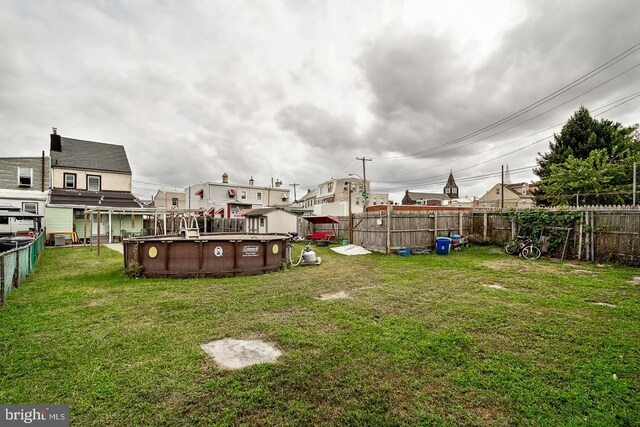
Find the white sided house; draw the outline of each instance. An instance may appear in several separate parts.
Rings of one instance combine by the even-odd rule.
[[[185,190],[178,190],[174,189],[160,188],[156,194],[153,199],[153,207],[158,208],[163,208],[168,210],[177,209],[187,209],[187,204],[186,200],[187,198]]]
[[[0,210],[7,211],[21,211],[39,215],[44,215],[50,182],[50,158],[44,156],[44,151],[41,157],[10,157],[0,158]],[[0,232],[8,232],[12,234],[27,232],[33,228],[33,221],[2,217],[0,221]]]
[[[131,192],[131,171],[124,146],[62,137],[53,129],[50,148],[52,187],[46,209],[45,219],[48,233],[76,233],[79,239],[86,239],[99,236],[113,242],[114,237],[118,238],[143,232],[143,208]],[[100,220],[96,214],[91,214],[90,223],[85,236],[84,230],[87,225],[84,212],[101,210]]]
[[[270,233],[288,233],[297,231],[299,218],[297,215],[290,213],[281,209],[273,208],[261,208],[254,209],[243,215],[246,219],[246,229],[249,234],[257,233],[261,234]]]
[[[366,186],[364,180],[350,176],[345,178],[332,179],[319,185],[312,200],[311,197],[304,202],[313,207],[315,215],[346,216],[350,213],[361,213],[364,211],[365,199],[365,189],[369,188],[369,181],[366,181]],[[388,194],[380,193],[370,193],[368,201],[368,206],[387,205],[389,198]]]
[[[284,207],[290,204],[289,189],[281,188],[282,182],[278,180],[271,186],[256,186],[252,177],[246,185],[230,183],[228,174],[224,173],[222,177],[222,182],[208,182],[192,185],[187,190],[187,209],[198,209],[210,216],[221,218],[233,218],[240,211],[246,209],[269,207]]]
[[[499,183],[495,185],[481,197],[475,201],[475,207],[482,208],[530,208],[535,206],[533,193],[537,187],[535,184],[531,184],[524,182],[511,184],[504,184]]]

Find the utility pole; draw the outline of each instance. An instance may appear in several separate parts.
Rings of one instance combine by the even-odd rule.
[[[352,206],[352,183],[350,180],[348,183],[348,198],[349,196],[348,206],[349,222],[348,220],[349,232],[349,243],[352,244],[353,242],[353,227]]]
[[[297,203],[297,198],[296,187],[300,185],[301,184],[294,183],[293,184],[289,184],[289,186],[292,186],[294,190],[294,202]]]
[[[632,198],[633,202],[632,202],[634,207],[636,207],[636,193],[637,173],[636,174],[637,167],[637,162],[634,162],[633,165],[633,194]]]
[[[356,157],[356,160],[361,160],[363,165],[363,172],[364,188],[364,192],[363,196],[364,202],[364,212],[366,213],[367,208],[368,204],[369,195],[367,187],[366,172],[365,162],[369,161],[369,162],[373,160],[371,158],[367,159],[364,155],[362,158]]]
[[[501,177],[502,175],[501,182],[501,209],[504,209],[504,165],[502,165],[502,172]]]

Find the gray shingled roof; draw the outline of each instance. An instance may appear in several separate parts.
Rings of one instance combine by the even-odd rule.
[[[408,194],[411,199],[415,201],[422,199],[423,200],[450,200],[450,197],[444,194],[438,193],[425,193],[409,192]]]
[[[245,217],[249,217],[262,216],[272,212],[278,210],[277,208],[270,207],[268,208],[258,208],[251,210],[252,211],[245,214],[244,215]]]
[[[92,192],[80,190],[60,189],[52,189],[50,193],[50,200],[49,205],[53,206],[58,205],[73,205],[111,208],[109,207],[122,208],[139,208],[142,206],[130,192],[111,192],[107,191],[99,192]]]
[[[62,152],[51,150],[50,153],[52,167],[63,167],[118,172],[131,174],[131,170],[125,150],[124,146],[111,144],[61,137]]]

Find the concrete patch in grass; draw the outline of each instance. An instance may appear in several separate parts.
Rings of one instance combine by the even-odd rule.
[[[261,340],[240,340],[225,338],[225,339],[214,341],[201,345],[201,348],[221,367],[232,370],[239,369],[256,364],[269,363],[274,363],[282,353],[271,345]]]
[[[501,285],[495,284],[483,284],[482,286],[493,289],[506,290],[507,288]]]

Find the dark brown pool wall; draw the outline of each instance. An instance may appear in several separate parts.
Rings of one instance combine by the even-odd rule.
[[[177,236],[161,236],[132,238],[124,240],[124,261],[126,269],[133,261],[143,265],[145,277],[225,277],[239,275],[252,275],[275,271],[281,268],[290,236],[283,234],[205,234],[196,239],[187,239]]]

